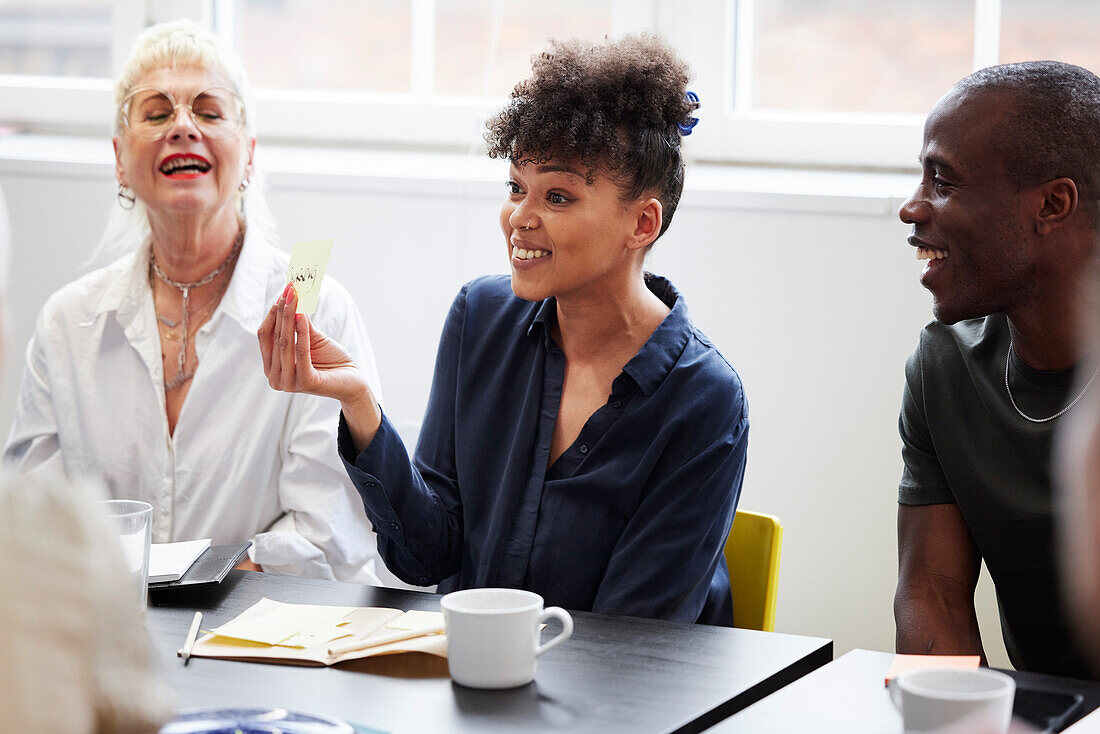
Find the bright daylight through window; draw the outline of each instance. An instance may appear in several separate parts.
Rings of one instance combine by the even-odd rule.
[[[1001,62],[1050,57],[1100,70],[1100,50],[1092,32],[1100,26],[1100,3],[1089,0],[554,0],[7,0],[0,0],[0,127],[81,133],[104,129],[110,117],[110,77],[141,25],[184,14],[212,27],[238,48],[258,90],[260,130],[265,140],[331,141],[468,150],[479,143],[481,121],[506,95],[550,37],[592,37],[647,30],[663,33],[692,63],[703,108],[691,153],[702,160],[871,167],[911,166],[922,115],[944,89],[975,68]]]

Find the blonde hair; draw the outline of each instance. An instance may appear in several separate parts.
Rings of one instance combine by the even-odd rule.
[[[156,69],[178,65],[196,65],[220,74],[244,103],[245,131],[250,138],[255,138],[255,118],[251,88],[241,59],[212,32],[190,20],[179,20],[150,26],[136,37],[115,87],[115,102],[119,112],[123,102],[144,75]],[[112,195],[112,205],[104,231],[86,266],[99,266],[146,245],[151,235],[146,206],[139,200],[129,209],[120,208]],[[251,229],[259,231],[271,244],[277,244],[275,223],[263,194],[263,174],[253,161],[253,170],[247,190],[239,194],[239,216]],[[121,135],[121,115],[115,114],[115,135]]]
[[[196,65],[220,74],[244,103],[245,128],[249,136],[255,136],[254,107],[250,85],[241,59],[211,31],[189,20],[184,19],[150,26],[136,37],[115,87],[115,103],[120,112],[122,103],[135,87],[140,79],[152,70],[174,65]],[[121,134],[121,117],[116,114],[115,134]]]

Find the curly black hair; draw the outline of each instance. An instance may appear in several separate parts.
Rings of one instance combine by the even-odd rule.
[[[489,157],[507,159],[517,164],[544,163],[552,159],[580,159],[590,185],[601,170],[608,173],[619,186],[625,202],[650,193],[661,201],[663,210],[662,235],[668,228],[682,192],[684,173],[680,125],[691,125],[691,112],[699,105],[685,94],[691,71],[672,48],[654,35],[640,34],[594,44],[579,40],[551,41],[551,49],[533,57],[533,76],[515,86],[508,104],[487,123],[486,139]]]

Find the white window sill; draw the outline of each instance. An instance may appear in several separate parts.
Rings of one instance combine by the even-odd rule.
[[[299,189],[496,198],[501,198],[507,174],[505,164],[479,153],[461,154],[257,144],[256,162],[270,186],[280,189]],[[871,216],[893,215],[918,182],[919,174],[840,171],[754,167],[697,163],[689,166],[682,205],[705,208],[844,214]],[[0,176],[50,175],[110,180],[113,176],[114,158],[109,139],[51,135],[11,134],[0,137]]]

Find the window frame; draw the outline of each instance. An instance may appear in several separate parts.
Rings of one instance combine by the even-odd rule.
[[[920,147],[924,115],[749,110],[736,102],[750,99],[752,17],[755,0],[613,0],[613,34],[648,28],[658,29],[686,58],[696,74],[691,87],[701,94],[700,123],[685,149],[693,159],[724,163],[837,168],[912,169]],[[432,47],[434,40],[434,0],[411,0],[414,21],[412,90],[407,94],[255,88],[257,132],[265,142],[474,150],[480,145],[484,120],[505,101],[501,98],[431,95],[432,55],[414,50]],[[112,130],[114,115],[111,80],[0,75],[0,120],[37,132],[103,134]],[[115,1],[113,67],[120,68],[134,36],[148,23],[186,15],[233,42],[235,18],[234,0],[119,0]],[[1001,0],[975,0],[974,69],[997,62]],[[736,44],[724,42],[737,34]],[[733,78],[734,62],[740,78]]]
[[[707,91],[690,146],[696,159],[718,162],[808,167],[891,169],[914,169],[923,136],[924,114],[906,114],[787,111],[749,108],[745,101],[751,99],[753,10],[757,0],[695,0],[662,18],[662,29],[669,28],[668,39],[688,58],[696,72],[696,84]],[[1001,0],[975,0],[975,31],[972,70],[998,63]],[[725,44],[723,39],[736,37],[735,44]]]

